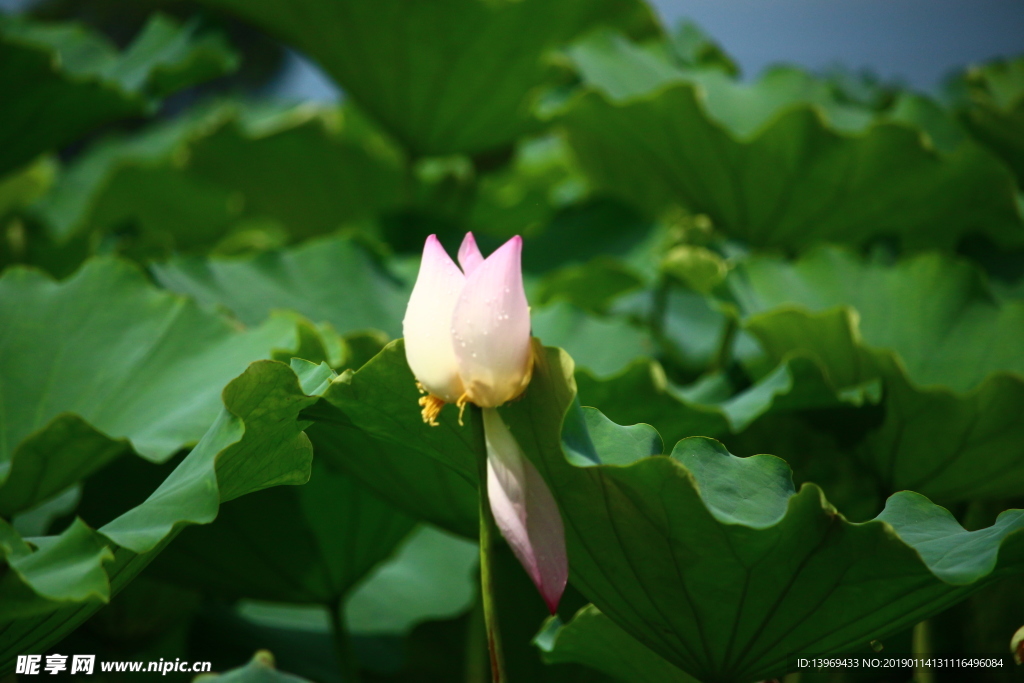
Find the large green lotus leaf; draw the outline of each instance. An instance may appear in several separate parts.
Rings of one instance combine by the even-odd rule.
[[[791,653],[848,651],[906,628],[958,601],[990,578],[1024,568],[1024,536],[1013,533],[1024,526],[1021,511],[1003,513],[994,527],[966,533],[948,513],[914,492],[893,495],[879,518],[863,524],[850,524],[828,504],[813,483],[795,492],[787,464],[774,456],[735,458],[710,438],[685,439],[665,458],[658,435],[648,426],[620,428],[592,410],[578,408],[571,360],[560,349],[540,349],[531,385],[522,398],[500,409],[520,445],[541,471],[556,498],[565,522],[573,581],[609,618],[653,651],[701,680],[754,681],[783,673]],[[472,452],[449,414],[440,428],[417,424],[415,414],[406,422],[410,375],[398,341],[349,378],[375,390],[358,396],[371,406],[346,408],[359,426],[458,469],[467,466]]]
[[[865,460],[872,465],[887,490],[911,489],[948,501],[1018,495],[1024,488],[1019,445],[1024,435],[1017,408],[1024,397],[1024,366],[1018,344],[1024,329],[1024,306],[1021,302],[995,303],[970,266],[931,253],[890,266],[862,260],[839,250],[821,250],[791,264],[772,258],[758,258],[742,266],[731,280],[731,288],[742,309],[752,315],[747,325],[774,359],[800,354],[818,364],[835,387],[846,387],[881,378],[885,388],[885,420],[861,446]]]
[[[224,317],[200,308],[188,299],[154,288],[134,266],[106,257],[88,262],[77,274],[60,283],[33,269],[12,268],[0,280],[0,361],[0,427],[0,480],[0,513],[8,515],[53,496],[130,448],[146,458],[158,462],[200,439],[219,412],[221,389],[253,360],[270,357],[276,349],[292,349],[298,344],[297,323],[291,316],[277,315],[258,328],[241,330]]]
[[[459,426],[457,410],[453,407],[446,408],[439,419],[440,426],[427,430],[421,418],[415,379],[404,360],[403,340],[398,340],[358,371],[347,371],[338,376],[331,372],[327,380],[318,390],[310,392],[321,396],[321,400],[303,415],[316,422],[308,430],[318,453],[360,480],[372,491],[406,513],[468,538],[475,538],[479,527],[476,466],[472,448],[471,414],[465,414],[465,426]],[[292,366],[300,376],[310,376],[324,369],[296,359]],[[387,373],[388,381],[380,383],[379,372]],[[395,358],[401,358],[403,363],[387,362]]]
[[[294,310],[316,322],[327,322],[340,334],[369,329],[381,330],[392,336],[398,336],[409,292],[408,286],[388,269],[377,256],[357,240],[343,236],[334,236],[310,241],[295,247],[244,258],[178,258],[152,267],[157,281],[167,288],[190,296],[204,303],[221,305],[236,314],[242,322],[252,325],[262,323],[273,309],[286,308]]]
[[[795,492],[788,466],[774,455],[737,458],[712,439],[692,438],[679,442],[669,457],[648,457],[655,450],[610,422],[597,429],[579,415],[571,359],[560,349],[546,349],[540,356],[525,398],[500,409],[514,436],[541,471],[556,498],[565,522],[573,581],[605,615],[658,654],[702,681],[755,681],[784,673],[791,653],[847,651],[906,628],[956,602],[993,577],[1024,567],[1024,512],[1004,512],[993,527],[974,532],[964,531],[950,514],[918,494],[905,492],[892,496],[877,519],[861,524],[849,523],[829,505],[816,485],[807,484]]]
[[[604,672],[618,680],[630,683],[694,683],[693,678],[652,651],[627,633],[592,605],[588,605],[579,611],[569,623],[564,623],[556,616],[548,620],[534,641],[541,650],[545,661],[552,664],[561,663],[579,663]]]
[[[328,460],[316,458],[309,483],[300,487],[277,487],[242,498],[224,506],[213,524],[186,529],[150,569],[166,580],[215,591],[225,597],[335,606],[374,566],[392,553],[398,543],[410,532],[416,522],[374,496],[350,476],[335,469]],[[269,545],[276,551],[268,555]]]
[[[582,167],[596,185],[655,214],[677,203],[711,218],[716,230],[754,245],[799,248],[819,241],[863,242],[875,236],[895,236],[909,247],[954,246],[963,235],[981,232],[1003,246],[1024,243],[1024,228],[1012,173],[987,150],[967,140],[951,153],[938,152],[919,128],[900,121],[875,120],[865,111],[837,105],[827,96],[827,87],[792,69],[771,71],[753,85],[739,84],[720,71],[682,71],[652,54],[613,36],[601,35],[574,46],[570,54],[589,87],[556,110]]]
[[[306,424],[298,419],[301,411],[315,401],[302,393],[298,380],[288,366],[276,361],[258,361],[225,387],[222,395],[223,409],[203,438],[147,499],[93,532],[78,520],[60,536],[19,540],[5,525],[0,542],[9,568],[0,582],[0,603],[19,606],[17,611],[4,611],[0,617],[0,671],[8,671],[18,654],[44,651],[80,624],[143,569],[185,525],[211,523],[217,515],[220,504],[268,487],[304,483],[309,477],[312,458],[311,444],[301,429]]]
[[[411,4],[400,0],[382,0],[369,4],[355,0],[206,0],[207,4],[236,13],[301,50],[317,61],[355,102],[415,154],[437,155],[481,152],[506,145],[535,126],[529,108],[538,88],[550,81],[546,54],[596,25],[603,23],[650,33],[654,21],[647,6],[628,0],[565,0],[555,3],[538,0],[517,1],[447,0]]]
[[[323,399],[304,415],[317,423],[307,430],[319,453],[329,458],[364,482],[368,487],[400,509],[467,537],[475,537],[478,524],[475,470],[469,412],[464,415],[465,426],[459,426],[457,409],[448,406],[441,414],[438,428],[425,429],[420,417],[415,380],[405,361],[403,340],[397,340],[356,372],[346,371],[317,392]],[[804,359],[784,364],[741,395],[718,397],[708,385],[683,391],[669,385],[657,363],[640,359],[614,378],[597,379],[584,369],[578,378],[589,391],[582,399],[589,405],[614,408],[622,421],[649,422],[665,427],[674,438],[696,435],[716,435],[742,430],[758,416],[776,407],[780,410],[837,405],[836,390],[824,380],[819,366]],[[877,400],[877,382],[849,388],[842,399],[855,405]],[[292,361],[299,374],[315,372],[310,363]]]
[[[104,38],[76,24],[44,24],[9,18],[0,21],[0,90],[6,94],[0,122],[0,177],[41,154],[60,148],[106,122],[150,112],[156,99],[179,89],[233,70],[237,60],[219,37],[197,34],[195,25],[182,26],[166,16],[154,15],[132,44],[121,54]]]
[[[60,176],[55,187],[34,209],[59,241],[83,233],[124,232],[127,224],[134,228],[135,247],[158,253],[220,249],[227,250],[261,246],[257,232],[264,230],[263,241],[297,239],[333,231],[347,222],[365,219],[396,202],[400,189],[401,173],[398,160],[370,134],[356,134],[347,114],[336,108],[261,106],[222,102],[199,107],[172,121],[157,124],[138,133],[104,139],[90,148]]]
[[[1020,184],[1024,187],[1024,56],[1008,60],[998,60],[968,69],[962,78],[967,100],[960,109],[961,120],[971,133],[1005,161],[1013,170]]]

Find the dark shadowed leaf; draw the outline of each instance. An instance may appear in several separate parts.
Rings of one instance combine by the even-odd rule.
[[[0,20],[0,91],[5,92],[5,104],[0,115],[0,177],[46,152],[56,150],[109,121],[150,112],[156,98],[231,70],[237,64],[234,56],[219,37],[197,35],[195,24],[182,26],[170,18],[156,14],[128,48],[121,54],[103,37],[77,24],[46,24],[5,17]]]
[[[30,546],[5,530],[1,542],[6,561],[14,571],[6,572],[0,586],[0,600],[20,607],[17,613],[5,611],[0,622],[4,636],[0,650],[0,671],[13,669],[16,654],[45,651],[86,619],[133,578],[188,524],[208,524],[216,517],[220,503],[272,486],[303,483],[309,478],[312,450],[297,415],[314,401],[303,394],[296,377],[284,364],[273,361],[258,361],[224,388],[222,412],[194,449],[144,501],[93,532],[79,520],[60,536],[27,539]],[[55,580],[61,591],[54,593]]]
[[[376,564],[388,557],[416,522],[392,508],[322,459],[316,458],[308,484],[298,487],[277,487],[246,496],[223,507],[214,523],[186,529],[157,561],[152,571],[169,581],[202,588],[230,598],[245,598],[282,602],[336,605]],[[268,555],[267,546],[273,546],[274,552]]]
[[[803,356],[818,364],[834,386],[840,389],[880,378],[885,388],[885,421],[862,446],[863,457],[874,468],[889,491],[912,489],[945,501],[1021,494],[1022,489],[1020,440],[1024,434],[1017,407],[1024,396],[1024,365],[1018,343],[1024,331],[1024,305],[1017,301],[998,304],[986,290],[976,271],[967,264],[934,254],[922,255],[893,265],[861,259],[840,250],[821,250],[793,263],[768,257],[751,260],[730,277],[731,288],[740,306],[750,317],[747,325],[773,359]]]

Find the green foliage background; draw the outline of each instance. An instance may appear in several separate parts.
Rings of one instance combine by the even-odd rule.
[[[20,653],[97,653],[99,660],[211,660],[223,680],[485,681],[489,678],[476,571],[477,485],[474,432],[446,410],[437,429],[423,426],[400,340],[401,321],[425,236],[436,233],[450,250],[471,229],[486,252],[519,233],[539,363],[528,393],[501,413],[553,491],[566,524],[572,578],[558,615],[551,617],[507,547],[497,550],[498,605],[511,681],[869,681],[879,672],[793,672],[792,654],[903,653],[1004,657],[1004,666],[970,674],[991,683],[1024,679],[1006,655],[1024,618],[1024,200],[1024,57],[965,67],[932,97],[862,76],[824,76],[785,66],[744,81],[726,51],[692,24],[664,28],[643,0],[204,0],[194,3],[45,2],[31,15],[0,18],[0,677],[12,671]],[[287,47],[311,57],[345,94],[339,104],[279,102],[265,94]],[[964,681],[962,670],[889,670],[884,681]]]

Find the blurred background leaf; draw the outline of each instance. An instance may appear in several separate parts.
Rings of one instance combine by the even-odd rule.
[[[157,98],[228,72],[236,66],[236,57],[220,37],[198,33],[196,25],[181,25],[164,15],[154,14],[129,48],[120,54],[107,39],[77,24],[42,24],[19,18],[2,17],[0,23],[0,87],[6,95],[0,125],[5,134],[0,140],[0,177],[41,154],[61,148],[101,125],[118,119],[152,113]]]

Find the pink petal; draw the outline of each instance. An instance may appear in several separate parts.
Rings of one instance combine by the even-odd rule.
[[[458,259],[463,271],[467,276],[482,263],[484,259],[476,243],[472,232],[467,232],[461,245],[458,254]]]
[[[488,459],[487,491],[492,512],[498,527],[515,554],[537,587],[553,615],[567,584],[568,568],[563,525],[559,510],[550,490],[533,464],[527,459],[495,408],[483,410]]]
[[[451,325],[452,315],[465,281],[464,275],[444,250],[434,234],[427,238],[419,271],[407,308],[403,323],[407,361],[415,376],[430,393],[448,402],[456,402],[464,390],[459,374],[457,360],[452,346]]]
[[[524,290],[520,265],[522,241],[517,235],[507,242],[468,274],[452,318],[452,336],[460,374],[470,401],[482,407],[496,407],[518,396],[528,383],[532,369],[529,310]]]

